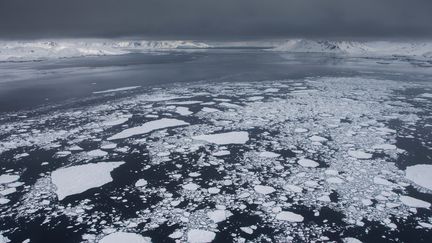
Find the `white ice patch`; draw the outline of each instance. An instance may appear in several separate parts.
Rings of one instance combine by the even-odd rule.
[[[272,152],[267,151],[259,153],[259,157],[266,158],[275,158],[280,157],[280,154]]]
[[[304,167],[312,167],[312,168],[320,166],[318,165],[320,164],[312,160],[308,159],[301,158],[303,159],[299,159],[297,163]]]
[[[288,211],[282,211],[276,215],[276,219],[279,220],[291,222],[302,222],[304,219],[304,217],[298,214],[293,213]]]
[[[406,170],[406,178],[412,181],[416,184],[427,189],[432,190],[432,165],[420,164],[421,165],[416,165],[407,167]]]
[[[355,151],[352,150],[348,151],[348,154],[352,157],[358,159],[370,159],[372,158],[372,154],[364,152],[364,151],[357,150]]]
[[[135,187],[143,187],[147,185],[149,183],[144,179],[140,179],[135,183]]]
[[[0,176],[0,184],[5,184],[13,182],[18,180],[20,177],[17,175],[16,175],[5,174]]]
[[[214,239],[216,235],[215,233],[210,231],[197,229],[193,229],[189,231],[187,235],[188,241],[190,243],[205,243],[212,242]]]
[[[107,120],[102,123],[103,126],[111,127],[112,126],[120,125],[128,121],[130,119],[128,118],[116,118],[118,119],[111,120]]]
[[[88,156],[93,157],[102,157],[108,155],[108,153],[102,150],[98,149],[94,150],[87,152]]]
[[[221,111],[219,110],[214,108],[204,107],[201,109],[201,111],[209,113],[217,112]]]
[[[190,111],[189,108],[185,107],[177,107],[176,109],[176,113],[177,113],[183,116],[187,116],[192,114],[194,113]]]
[[[127,87],[124,87],[112,89],[105,90],[92,92],[94,93],[92,94],[99,94],[115,92],[122,91],[126,91],[136,89],[142,87],[140,86],[131,86]]]
[[[115,232],[104,237],[98,242],[101,243],[122,243],[120,242],[129,243],[150,243],[152,242],[150,238],[148,237],[144,237],[140,235],[135,233],[119,232]]]
[[[183,126],[188,125],[190,124],[181,120],[164,118],[163,119],[151,121],[146,123],[141,126],[131,128],[127,129],[108,138],[108,140],[112,140],[128,138],[132,136],[144,134],[157,130],[172,127]]]
[[[183,188],[183,189],[191,191],[196,191],[199,187],[200,186],[194,183],[189,183],[187,184],[186,184],[182,186]]]
[[[52,182],[56,187],[56,193],[59,200],[61,200],[70,195],[78,194],[88,190],[89,189],[101,186],[112,181],[111,171],[125,163],[123,162],[99,162],[101,163],[96,163],[81,165],[58,169],[52,172],[51,177]]]
[[[214,143],[219,145],[234,144],[244,144],[249,140],[249,136],[247,132],[229,132],[227,133],[223,133],[207,135],[201,135],[192,137],[193,139],[206,141],[210,143]]]
[[[410,207],[421,208],[430,208],[431,206],[431,204],[422,200],[417,199],[409,196],[400,196],[400,199],[402,203]]]
[[[294,192],[296,193],[300,193],[302,192],[302,188],[298,186],[289,184],[287,185],[285,185],[284,188],[285,190],[289,190]]]
[[[362,243],[362,241],[358,240],[358,239],[350,237],[346,237],[348,238],[344,238],[343,241],[345,243]]]
[[[269,186],[257,185],[254,188],[254,189],[257,193],[264,194],[264,195],[272,193],[276,191],[273,187]]]
[[[207,216],[215,223],[217,223],[225,221],[228,217],[232,216],[232,213],[226,210],[214,210],[216,211],[211,211],[207,213]]]
[[[324,142],[328,140],[329,139],[327,139],[323,137],[314,135],[315,136],[310,137],[309,139],[314,142]]]

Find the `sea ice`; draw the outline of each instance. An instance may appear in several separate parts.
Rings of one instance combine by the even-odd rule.
[[[10,183],[16,181],[20,178],[18,175],[5,174],[0,176],[0,184],[5,184]]]
[[[353,157],[357,159],[368,159],[372,158],[372,154],[361,151],[360,150],[356,150],[356,151],[351,150],[347,152],[349,153],[348,154],[352,157]]]
[[[183,116],[187,116],[192,114],[194,113],[190,111],[189,108],[185,107],[177,107],[176,109],[176,113],[177,113]]]
[[[187,184],[186,184],[182,186],[183,188],[183,189],[191,191],[196,191],[199,187],[200,186],[194,183],[189,183]]]
[[[179,120],[175,119],[163,118],[163,119],[151,121],[146,123],[141,126],[131,128],[127,129],[108,138],[107,140],[112,140],[128,138],[132,136],[139,135],[151,132],[155,130],[163,129],[165,128],[189,125],[189,123]]]
[[[215,134],[205,135],[201,135],[192,137],[193,139],[206,141],[210,143],[214,143],[219,145],[234,144],[242,144],[246,143],[249,139],[249,136],[247,132],[231,132]]]
[[[308,159],[301,158],[303,159],[299,159],[297,163],[304,167],[318,167],[319,165],[320,164],[312,160]]]
[[[257,185],[254,188],[254,189],[257,193],[264,194],[264,195],[272,193],[276,191],[273,187],[269,186]]]
[[[78,194],[92,188],[99,187],[103,185],[112,181],[111,171],[125,163],[123,162],[101,162],[99,163],[94,163],[74,166],[63,168],[58,169],[52,172],[51,177],[52,182],[56,187],[56,193],[59,200],[61,200],[70,195]]]
[[[430,208],[431,206],[431,204],[422,200],[417,199],[409,196],[400,196],[400,199],[402,203],[410,207],[421,208]]]
[[[150,243],[152,242],[150,238],[148,237],[144,237],[140,235],[135,233],[119,232],[115,232],[104,237],[98,242],[101,243],[122,243],[120,242],[129,243]]]
[[[102,150],[98,149],[95,150],[93,150],[86,153],[91,157],[102,157],[108,155],[108,153]]]
[[[193,229],[189,231],[187,235],[188,241],[190,243],[205,243],[212,242],[214,239],[216,235],[215,233],[210,231],[197,229]]]
[[[268,158],[275,158],[280,157],[280,154],[272,152],[266,151],[259,153],[259,157]]]
[[[142,86],[131,86],[127,87],[124,87],[112,89],[105,90],[92,92],[94,93],[92,94],[98,94],[109,93],[113,92],[124,91],[136,89]]]
[[[295,222],[302,222],[304,219],[304,217],[298,214],[293,213],[288,211],[282,211],[276,215],[276,219],[284,221]]]
[[[214,223],[218,223],[224,221],[229,217],[233,214],[232,213],[228,211],[224,210],[214,210],[216,211],[211,211],[207,213],[207,215]]]
[[[432,165],[422,164],[418,165],[416,165],[407,167],[406,170],[406,178],[412,181],[416,184],[427,189],[432,190]]]

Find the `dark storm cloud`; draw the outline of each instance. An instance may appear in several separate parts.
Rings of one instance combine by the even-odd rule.
[[[131,36],[198,37],[273,37],[300,36],[323,37],[364,36],[424,37],[432,35],[432,0],[427,0],[0,0],[0,38],[83,36],[96,37]]]

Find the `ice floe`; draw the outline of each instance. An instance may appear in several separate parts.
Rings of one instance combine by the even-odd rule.
[[[182,126],[189,125],[189,123],[176,119],[163,118],[163,119],[151,121],[146,123],[141,126],[131,128],[127,129],[108,138],[107,140],[114,140],[128,138],[133,136],[138,135],[149,133],[153,131],[166,128]]]
[[[427,189],[432,190],[432,165],[420,164],[421,165],[416,165],[407,167],[406,170],[406,178],[412,181],[416,184]]]
[[[246,143],[249,139],[249,136],[247,132],[228,132],[226,133],[222,133],[206,135],[193,136],[192,138],[196,140],[201,140],[206,141],[210,143],[214,143],[219,145],[236,144],[242,144]]]
[[[63,200],[66,197],[72,195],[81,193],[88,190],[92,188],[99,187],[107,183],[112,181],[111,171],[125,163],[123,162],[101,162],[99,163],[94,163],[74,166],[63,168],[58,169],[52,172],[51,177],[52,182],[56,187],[56,193],[59,200]]]

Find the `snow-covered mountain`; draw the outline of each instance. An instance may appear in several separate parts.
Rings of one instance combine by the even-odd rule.
[[[54,41],[0,41],[0,61],[26,61],[43,60],[57,58],[64,58],[86,56],[117,55],[125,54],[133,52],[141,52],[188,49],[195,49],[206,48],[211,47],[204,43],[192,41],[134,41],[112,40],[58,40]]]
[[[405,56],[428,57],[432,57],[432,42],[404,42],[382,41],[367,41],[363,42],[357,41],[322,41],[314,40],[296,39],[284,42],[272,49],[273,51],[294,52],[321,53],[330,53],[347,55],[370,56]]]

